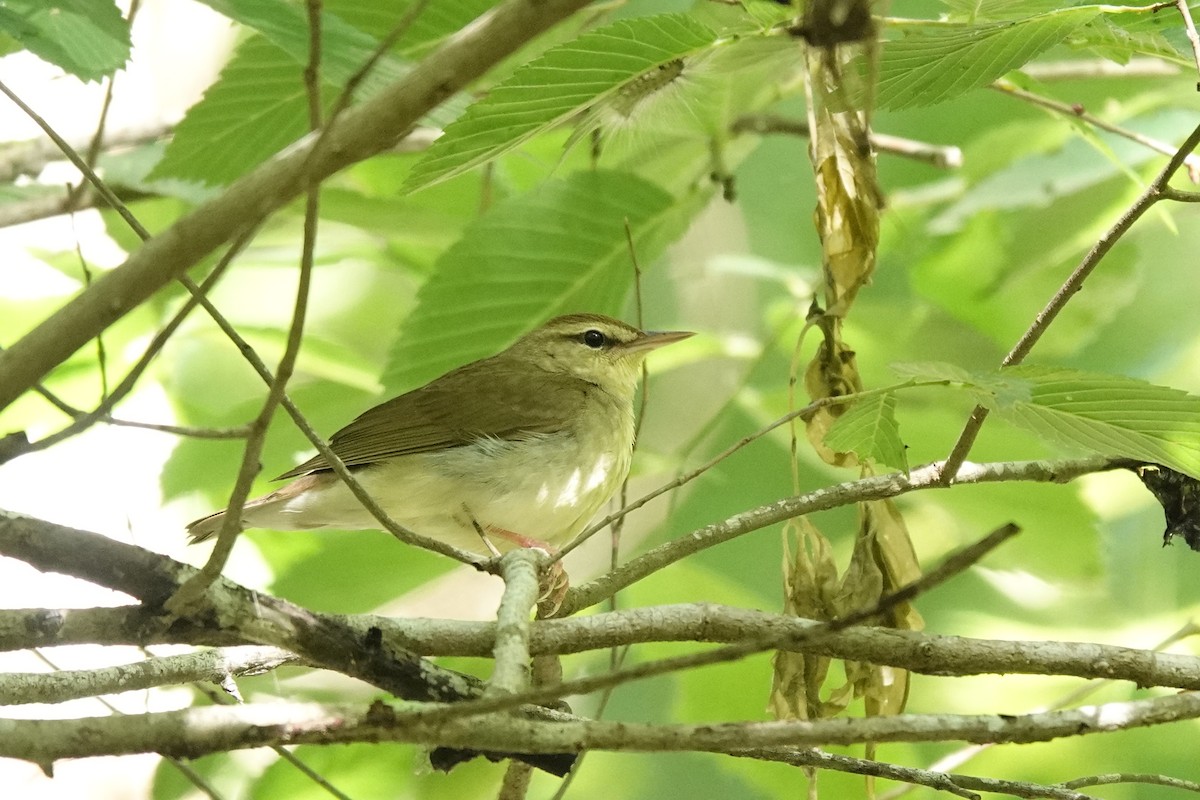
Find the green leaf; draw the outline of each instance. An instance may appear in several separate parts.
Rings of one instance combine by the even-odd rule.
[[[192,108],[178,126],[164,158],[150,174],[150,179],[177,178],[216,186],[230,182],[305,135],[309,128],[307,98],[302,75],[308,56],[308,23],[300,8],[279,0],[210,0],[209,6],[262,33],[243,42],[216,82]],[[321,72],[323,109],[329,110],[345,84],[371,56],[377,45],[375,40],[332,15],[322,15],[322,51]],[[393,57],[384,57],[366,74],[355,98],[365,98],[403,75],[408,68]],[[461,112],[466,103],[455,96],[421,120],[425,124],[441,126]]]
[[[825,443],[838,452],[853,452],[861,459],[869,458],[907,473],[909,469],[904,445],[900,438],[898,426],[895,417],[895,397],[893,393],[888,392],[857,400],[837,419],[825,438]]]
[[[764,30],[788,21],[795,17],[795,12],[789,5],[776,2],[772,0],[744,0],[741,5],[747,15]]]
[[[426,50],[461,29],[497,4],[498,0],[459,0],[453,3],[441,2],[428,2],[396,42],[395,49],[410,57]],[[366,4],[358,0],[328,0],[323,5],[327,11],[357,28],[381,39],[391,33],[413,4],[414,0],[378,0]]]
[[[306,65],[309,55],[309,23],[302,5],[281,0],[202,0],[218,12],[260,33],[290,56],[294,65]],[[341,86],[370,58],[377,46],[376,39],[326,12],[321,19],[321,79]],[[366,83],[398,78],[405,70],[393,59],[384,58],[377,64]]]
[[[169,178],[154,180],[148,177],[161,161],[167,148],[167,142],[157,142],[103,153],[99,157],[97,164],[106,182],[112,187],[159,197],[179,198],[191,204],[198,204],[209,199],[218,193],[219,189],[204,186],[194,181]]]
[[[711,46],[717,38],[715,32],[684,15],[663,15],[623,20],[552,49],[515,72],[450,126],[414,169],[405,188],[409,191],[452,177],[512,149],[536,134],[639,81],[656,77],[652,71],[668,67],[678,59]]]
[[[628,220],[641,262],[646,264],[679,235],[712,192],[699,192],[681,202],[654,184],[627,173],[599,171],[577,173],[502,203],[467,229],[462,238],[439,259],[434,273],[418,294],[418,305],[406,320],[382,379],[389,392],[413,388],[454,367],[495,352],[529,328],[557,314],[584,311],[618,314],[633,279],[624,227]]]
[[[966,386],[973,386],[978,384],[978,376],[974,375],[967,370],[954,364],[943,362],[905,362],[891,365],[891,369],[900,376],[921,381],[945,381],[950,384],[960,384]]]
[[[308,130],[307,101],[300,68],[293,58],[262,36],[253,36],[241,44],[216,81],[179,123],[162,159],[150,173],[150,179],[171,178],[195,181],[208,185],[218,185],[230,182],[277,151],[300,138]]]
[[[1141,55],[1164,59],[1173,63],[1186,66],[1192,63],[1187,55],[1174,46],[1159,32],[1152,30],[1127,30],[1106,17],[1098,19],[1082,26],[1068,37],[1066,43],[1072,47],[1092,49],[1104,57],[1122,64],[1127,63],[1132,56]]]
[[[984,20],[1000,20],[1027,17],[1052,11],[1073,4],[1068,0],[942,0],[950,10],[948,19],[965,20],[972,22]]]
[[[1175,13],[1161,13],[1154,7],[1143,6],[1128,10],[1132,13],[1121,14],[1115,18],[1122,29],[1135,38],[1149,36],[1173,48],[1177,57],[1170,60],[1190,68],[1195,64],[1191,43],[1188,39],[1186,28]],[[1187,3],[1193,19],[1200,15],[1200,3],[1194,2]]]
[[[98,80],[123,66],[130,56],[130,37],[128,24],[113,0],[58,0],[50,4],[42,0],[6,0],[0,8],[0,31],[10,36],[35,55],[84,80]]]
[[[900,40],[885,43],[880,63],[878,95],[881,106],[893,110],[937,104],[987,84],[1025,63],[1061,41],[1078,28],[1096,17],[1099,12],[1095,7],[1083,7],[1031,17],[1020,21],[1008,21],[952,28],[938,28],[912,33]]]
[[[1015,378],[1030,386],[1029,400],[998,404],[998,409],[1004,417],[1046,439],[1073,448],[1116,457],[1125,457],[1161,464],[1200,479],[1200,398],[1176,389],[1155,385],[1131,378],[1036,366],[1018,366],[1004,369],[998,374],[1005,378]]]

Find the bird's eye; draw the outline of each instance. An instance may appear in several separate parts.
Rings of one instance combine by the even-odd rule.
[[[607,337],[601,331],[594,329],[589,329],[582,336],[582,342],[587,346],[594,349],[599,349],[607,343]]]

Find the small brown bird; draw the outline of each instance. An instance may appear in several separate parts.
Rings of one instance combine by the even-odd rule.
[[[498,354],[452,370],[428,384],[368,410],[332,437],[329,444],[391,518],[413,531],[480,554],[490,552],[476,527],[477,522],[497,551],[520,546],[540,546],[550,550],[577,535],[624,481],[630,466],[634,434],[633,402],[642,362],[649,351],[691,336],[690,332],[645,332],[607,316],[575,313],[550,320]],[[287,530],[327,528],[366,529],[379,526],[319,454],[276,478],[296,480],[244,505],[242,526]],[[193,521],[188,527],[192,543],[206,540],[220,531],[224,511]]]

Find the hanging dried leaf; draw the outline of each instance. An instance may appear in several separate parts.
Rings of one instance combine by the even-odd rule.
[[[874,271],[881,203],[873,157],[868,144],[866,115],[855,109],[849,98],[870,96],[847,87],[841,79],[856,72],[843,69],[849,61],[843,47],[810,47],[807,54],[810,102],[811,155],[817,191],[815,222],[823,249],[824,310],[812,319],[824,337],[804,375],[804,385],[812,399],[842,396],[863,389],[853,350],[842,338],[842,324],[861,288],[868,284]],[[861,505],[853,555],[844,575],[838,580],[827,540],[805,519],[788,526],[797,540],[796,552],[784,560],[788,613],[825,620],[873,607],[890,592],[916,578],[920,573],[908,533],[894,504],[884,501]],[[776,659],[772,710],[778,718],[811,718],[841,713],[854,698],[863,697],[869,714],[899,714],[907,698],[909,676],[905,670],[852,662],[845,663],[845,681],[828,687],[831,660],[781,652]],[[825,462],[841,467],[859,464],[852,453],[837,452],[825,444],[825,436],[845,407],[830,406],[805,419],[807,439]],[[920,628],[922,619],[908,603],[891,606],[878,624],[907,629]]]
[[[832,618],[839,584],[837,569],[828,540],[805,516],[787,522],[784,532],[785,613],[808,619],[826,620]],[[770,701],[771,712],[778,719],[809,719],[824,716],[820,707],[820,690],[825,681],[831,659],[824,657],[781,651],[774,658],[774,681]]]

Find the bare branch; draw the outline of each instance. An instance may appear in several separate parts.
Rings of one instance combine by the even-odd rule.
[[[498,610],[493,652],[495,663],[493,674],[489,684],[489,693],[516,693],[528,687],[530,679],[530,654],[529,650],[530,616],[538,598],[538,578],[539,566],[545,559],[543,552],[526,548],[518,548],[510,551],[501,558],[501,574],[505,584],[505,590]]]
[[[1176,0],[1175,4],[1184,22],[1185,31],[1192,48],[1195,61],[1198,71],[1200,71],[1200,35],[1198,35],[1194,22],[1191,16],[1190,9],[1186,0]],[[1197,82],[1197,90],[1200,91],[1200,81]]]
[[[976,800],[980,797],[973,790],[1000,793],[1021,798],[1052,798],[1056,800],[1096,800],[1090,796],[1062,787],[941,772],[834,754],[811,748],[773,747],[731,753],[731,755],[785,763],[796,766],[830,770],[887,779],[912,784],[904,789],[921,786]]]
[[[1186,693],[1068,710],[1022,715],[903,715],[848,719],[669,725],[576,720],[553,714],[554,720],[541,721],[498,715],[428,724],[420,722],[419,712],[398,711],[380,702],[368,706],[330,706],[307,703],[279,703],[195,708],[163,713],[68,720],[0,720],[0,756],[48,763],[61,758],[153,752],[185,757],[270,744],[339,743],[358,741],[387,741],[437,744],[491,751],[518,748],[531,754],[586,750],[743,753],[757,747],[845,745],[869,742],[931,742],[954,741],[1026,743],[1137,728],[1200,717],[1200,693]]]
[[[880,152],[911,159],[942,169],[954,169],[962,166],[962,150],[955,146],[942,146],[891,135],[871,132],[868,138],[873,149]],[[774,134],[784,134],[806,138],[810,135],[807,121],[773,114],[756,114],[739,117],[730,127],[733,134],[752,133],[759,135]]]
[[[254,479],[261,469],[260,459],[270,424],[283,398],[300,352],[309,296],[319,215],[320,180],[312,180],[305,188],[305,210],[302,246],[295,299],[285,347],[269,386],[267,395],[259,414],[250,426],[237,479],[229,499],[217,540],[204,566],[197,575],[187,581],[167,604],[167,609],[176,612],[198,602],[203,592],[222,572],[242,527],[241,516]],[[321,125],[320,71],[321,55],[321,5],[319,0],[309,0],[306,5],[309,27],[309,60],[303,72],[311,131],[318,131]]]
[[[918,673],[946,676],[1001,674],[1049,675],[1127,681],[1139,686],[1200,690],[1200,657],[1084,642],[992,640],[861,626],[812,637],[804,635],[819,622],[784,615],[704,603],[648,607],[532,623],[528,649],[535,655],[583,653],[623,645],[657,642],[736,643],[773,636],[788,650],[899,667]],[[179,621],[168,631],[139,629],[150,612],[141,606],[86,609],[33,609],[0,611],[0,651],[83,643],[122,645],[174,643],[226,646],[249,641],[233,631]],[[489,656],[496,640],[496,623],[488,622],[391,618],[364,615],[344,618],[353,630],[380,629],[382,641],[425,656]]]
[[[1076,118],[1092,126],[1137,143],[1163,155],[1173,156],[1177,149],[1169,143],[1107,121],[1090,113],[1081,104],[1067,104],[1020,88],[1008,80],[998,80],[989,87],[1007,95],[1065,116]],[[1183,162],[1193,183],[1200,182],[1200,156],[1192,153],[1186,156]]]
[[[46,673],[5,673],[0,676],[0,705],[14,705],[28,703],[56,703],[73,699],[147,689],[151,687],[199,681],[220,683],[231,676],[260,674],[286,664],[299,662],[298,657],[288,651],[273,647],[234,647],[152,658],[130,664],[86,670],[75,670]]]

